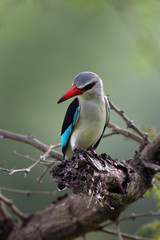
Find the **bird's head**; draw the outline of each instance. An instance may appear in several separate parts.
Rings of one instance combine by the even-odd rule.
[[[84,95],[84,97],[87,96],[92,96],[100,94],[104,93],[103,92],[103,85],[102,81],[98,75],[92,72],[83,72],[79,74],[75,77],[75,78],[73,82],[72,86],[60,99],[57,103],[58,104],[72,97],[79,95]]]

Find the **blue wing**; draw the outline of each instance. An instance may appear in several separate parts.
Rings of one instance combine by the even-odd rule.
[[[63,154],[65,155],[65,152],[71,135],[74,127],[79,116],[79,108],[80,110],[78,98],[75,98],[71,103],[68,108],[66,113],[62,127],[61,134],[61,145]]]
[[[98,146],[102,138],[105,131],[106,127],[109,122],[110,118],[110,107],[109,103],[108,98],[107,96],[104,96],[106,111],[106,122],[102,133],[100,137],[93,147],[93,149],[96,149]]]

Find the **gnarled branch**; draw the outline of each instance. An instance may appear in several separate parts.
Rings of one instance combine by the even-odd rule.
[[[43,239],[52,240],[65,239],[69,240],[93,230],[97,229],[100,223],[107,220],[115,220],[123,210],[127,208],[131,203],[142,197],[147,190],[152,186],[152,180],[155,174],[159,171],[160,161],[160,134],[153,141],[144,147],[144,149],[137,154],[130,160],[121,162],[114,160],[105,155],[97,156],[91,156],[86,152],[78,151],[76,152],[72,161],[60,164],[59,166],[53,169],[52,174],[55,180],[68,186],[76,193],[80,193],[81,191],[82,196],[79,194],[70,195],[56,201],[48,208],[41,212],[35,214],[29,218],[25,226],[15,222],[14,230],[10,234],[8,239],[23,239],[23,235],[26,239]],[[77,175],[77,180],[75,177],[76,171],[79,172],[79,169],[82,175]],[[89,207],[88,207],[91,197],[93,197]],[[89,181],[91,181],[91,186],[89,189]],[[101,188],[100,184],[103,184],[103,189]],[[59,171],[56,176],[56,170]],[[82,177],[81,181],[78,177]],[[79,188],[77,184],[80,184]],[[70,174],[70,179],[69,176],[69,170]]]
[[[49,207],[40,212],[30,215],[26,220],[26,215],[23,216],[15,206],[1,194],[1,202],[0,209],[3,217],[0,221],[0,238],[4,237],[8,240],[19,239],[32,240],[36,239],[40,240],[44,239],[51,240],[57,239],[70,240],[94,230],[106,230],[99,224],[107,220],[113,221],[117,219],[122,211],[139,198],[143,197],[144,193],[152,186],[152,180],[155,174],[160,171],[160,134],[153,141],[149,142],[147,135],[134,125],[133,121],[129,120],[125,114],[110,102],[112,109],[125,121],[127,128],[131,128],[135,132],[132,132],[127,129],[122,129],[117,125],[110,123],[111,132],[107,136],[115,134],[121,134],[134,140],[141,144],[139,152],[133,157],[126,161],[121,161],[115,160],[105,154],[99,156],[80,149],[77,149],[72,160],[67,162],[63,162],[52,169],[51,176],[56,182],[62,186],[66,186],[71,189],[75,194],[58,199]],[[45,153],[43,156],[52,157],[58,160],[62,160],[62,154],[54,150],[59,145],[54,145],[52,151],[49,147],[32,136],[25,136],[4,130],[0,130],[0,138],[6,138],[23,142],[29,144]],[[8,203],[9,207],[22,219],[22,223],[12,220],[5,213],[3,205]],[[29,166],[31,167],[43,162],[46,167],[40,177],[40,180],[54,162],[49,163],[44,159],[40,159],[36,161],[27,156],[21,156],[34,161],[34,165]],[[120,233],[119,227],[117,227],[117,233],[120,237],[125,235]],[[115,232],[111,234],[117,234]]]

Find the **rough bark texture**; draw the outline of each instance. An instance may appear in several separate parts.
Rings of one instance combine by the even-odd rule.
[[[10,230],[10,233],[6,239],[6,234],[4,239],[11,240],[43,240],[61,240],[59,239],[70,240],[82,235],[90,231],[97,229],[100,223],[107,220],[115,220],[119,215],[123,211],[133,202],[135,202],[138,198],[143,197],[144,193],[152,186],[152,180],[155,174],[160,171],[160,134],[154,140],[145,146],[141,147],[141,150],[133,158],[126,161],[120,161],[111,159],[110,157],[104,154],[100,156],[95,155],[91,155],[85,151],[77,150],[71,162],[64,162],[53,169],[51,173],[53,179],[58,182],[61,186],[65,185],[73,190],[75,194],[59,199],[43,211],[36,213],[23,223],[13,222],[8,223],[8,229],[3,230],[3,234]],[[2,231],[2,226],[0,229],[0,234]]]

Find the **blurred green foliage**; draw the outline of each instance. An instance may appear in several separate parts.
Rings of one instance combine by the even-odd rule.
[[[157,218],[144,224],[138,229],[137,234],[140,236],[148,238],[152,238],[156,240],[160,240],[160,217],[157,216]],[[157,206],[157,210],[158,209],[160,208],[160,174],[158,173],[154,179],[153,182],[153,186],[151,190],[146,192],[145,197],[149,197],[150,193],[155,198]]]
[[[32,134],[48,145],[60,142],[60,129],[69,101],[57,106],[56,101],[70,88],[73,78],[81,71],[93,71],[100,75],[103,81],[106,94],[110,94],[111,101],[121,109],[139,126],[153,126],[150,132],[153,137],[160,129],[159,93],[160,87],[160,30],[159,26],[160,18],[160,1],[136,0],[107,1],[101,0],[94,1],[84,0],[70,1],[58,0],[0,0],[0,120],[1,128],[27,135]],[[28,177],[24,178],[22,173],[10,176],[6,173],[0,172],[0,181],[2,186],[14,188],[38,190],[54,190],[56,186],[47,173],[42,184],[37,184],[36,180],[43,171],[43,167],[39,166],[32,170]],[[38,160],[41,153],[30,146],[7,140],[0,140],[1,162],[5,162],[4,168],[21,168],[30,165],[29,161],[15,157],[12,153],[14,149],[21,154],[28,154]],[[138,145],[130,140],[126,141],[120,136],[116,136],[102,140],[97,152],[106,152],[114,158],[124,159],[133,155]],[[33,212],[47,207],[56,196],[32,196],[28,197],[11,193],[4,193],[8,197],[14,199],[15,204],[24,212]],[[144,200],[137,201],[125,214],[134,211],[144,211],[148,209],[155,210],[154,200],[150,197]],[[122,226],[122,230],[134,233],[136,228],[142,224],[142,221],[128,227]],[[121,119],[111,112],[111,121],[123,127],[125,126]],[[97,239],[98,233],[93,233],[88,235],[87,239]],[[106,235],[101,234],[101,240],[106,239]],[[112,237],[107,239],[117,239]]]
[[[148,134],[148,138],[151,140],[155,137],[156,137],[158,133],[157,129],[153,126],[145,126],[141,127],[141,129],[142,131],[147,133]]]
[[[156,220],[153,220],[153,221],[140,227],[140,228],[137,233],[138,235],[143,237],[150,238],[157,240],[160,240],[160,221]]]
[[[155,197],[158,208],[159,210],[160,206],[160,173],[158,173],[154,179],[153,183],[152,192],[152,193],[154,196]]]

